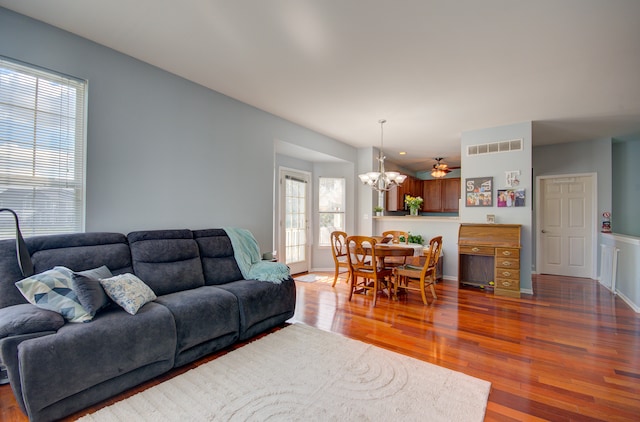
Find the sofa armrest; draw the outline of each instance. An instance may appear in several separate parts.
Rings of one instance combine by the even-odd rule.
[[[22,411],[27,414],[26,408],[22,393],[22,388],[20,380],[20,375],[17,349],[20,343],[27,340],[48,335],[54,334],[56,331],[42,331],[44,332],[31,333],[11,336],[0,339],[0,360],[7,369],[8,378],[15,397]]]
[[[0,339],[12,336],[51,331],[56,331],[65,324],[63,316],[53,311],[40,308],[31,304],[19,304],[0,309]]]

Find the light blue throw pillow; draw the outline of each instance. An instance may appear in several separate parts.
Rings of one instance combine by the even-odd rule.
[[[143,305],[156,299],[156,295],[151,288],[147,286],[144,282],[134,275],[128,273],[104,279],[100,279],[100,283],[109,297],[131,315],[135,315]]]
[[[73,272],[69,269],[65,267],[54,267],[53,269],[31,276],[15,283],[16,286],[28,302],[41,308],[57,312],[63,316],[65,320],[72,322],[85,322],[89,321],[93,318],[82,306],[76,294],[72,288],[72,282]]]

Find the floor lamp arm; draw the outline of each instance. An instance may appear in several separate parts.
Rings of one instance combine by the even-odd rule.
[[[16,229],[16,248],[18,263],[23,276],[27,277],[33,275],[34,269],[29,252],[27,248],[19,227],[19,220],[17,215],[12,209],[6,208],[0,208],[0,212],[7,211],[11,213],[14,217]]]

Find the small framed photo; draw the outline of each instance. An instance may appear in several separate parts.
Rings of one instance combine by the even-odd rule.
[[[498,190],[497,197],[497,207],[524,207],[526,197],[525,193],[525,189],[505,189],[503,190]]]
[[[493,177],[482,177],[480,178],[469,178],[465,180],[465,203],[467,207],[493,207]]]
[[[495,215],[493,214],[487,214],[486,216],[486,220],[488,224],[494,224],[495,222]]]

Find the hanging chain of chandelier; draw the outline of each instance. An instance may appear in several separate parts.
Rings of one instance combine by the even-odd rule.
[[[393,187],[401,185],[406,180],[407,176],[395,171],[385,171],[384,161],[386,157],[384,156],[383,149],[383,125],[387,121],[383,119],[379,121],[381,128],[381,145],[379,150],[378,163],[378,171],[373,171],[361,174],[358,176],[362,182],[364,184],[379,192],[387,191]]]
[[[373,171],[357,175],[364,184],[379,192],[387,191],[395,186],[400,186],[405,180],[408,177],[396,171],[385,171],[385,167],[384,162],[386,158],[383,151],[383,125],[387,121],[383,119],[379,121],[381,128],[381,139],[378,160],[378,171]],[[443,157],[434,158],[437,164],[434,164],[430,174],[435,178],[440,178],[445,176],[451,171],[446,163],[442,163]]]

